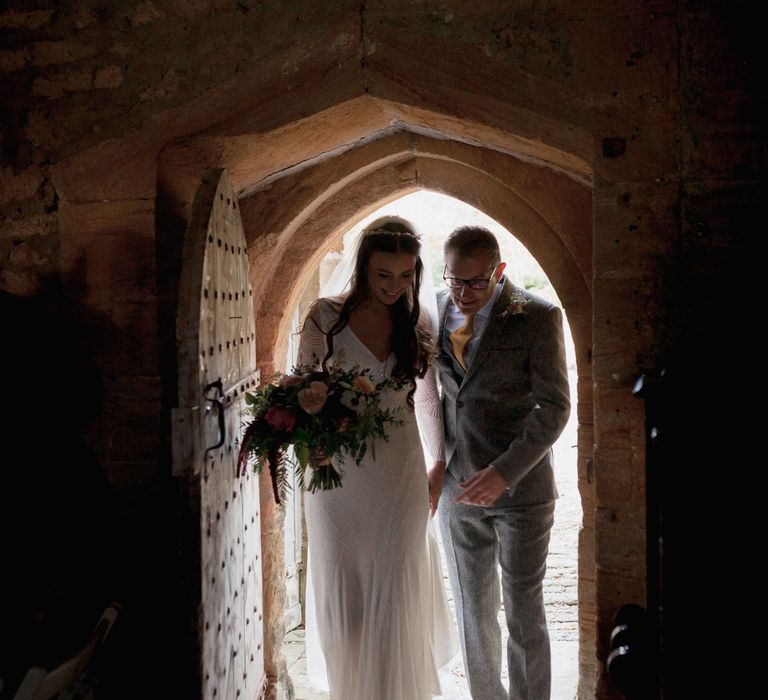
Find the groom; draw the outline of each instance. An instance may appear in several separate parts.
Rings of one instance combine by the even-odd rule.
[[[446,289],[438,295],[439,327],[437,362],[442,387],[446,438],[447,470],[439,503],[440,524],[456,606],[463,656],[473,700],[506,700],[507,695],[501,682],[501,635],[497,617],[502,596],[509,635],[507,649],[510,685],[509,700],[546,700],[550,697],[551,663],[542,587],[557,492],[553,472],[551,447],[567,422],[570,406],[560,309],[512,285],[503,275],[504,267],[494,234],[481,227],[461,227],[449,235],[444,246]],[[430,490],[439,493],[442,472],[430,472]],[[500,563],[502,575],[501,593],[497,571]]]

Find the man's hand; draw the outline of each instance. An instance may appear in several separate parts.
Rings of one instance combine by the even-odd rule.
[[[507,485],[506,481],[491,465],[479,471],[472,477],[458,485],[465,491],[454,500],[460,503],[481,506],[490,506],[501,496]]]
[[[429,496],[430,509],[432,517],[436,513],[445,478],[446,464],[444,461],[436,461],[433,466],[428,472]]]

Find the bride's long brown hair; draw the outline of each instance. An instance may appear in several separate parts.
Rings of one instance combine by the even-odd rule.
[[[415,379],[425,376],[432,354],[432,335],[421,318],[419,295],[423,272],[423,264],[420,256],[421,242],[412,225],[404,219],[389,216],[376,219],[362,232],[349,294],[341,305],[337,320],[326,334],[328,351],[322,362],[324,368],[333,351],[334,336],[348,325],[351,311],[369,296],[368,265],[372,254],[377,251],[388,253],[404,253],[416,256],[415,271],[411,287],[388,308],[393,322],[390,346],[395,355],[396,363],[392,371],[393,378],[409,382],[411,387],[407,397],[408,406],[413,407],[413,396],[416,386]]]

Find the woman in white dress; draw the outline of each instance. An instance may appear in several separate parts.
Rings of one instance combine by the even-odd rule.
[[[341,488],[304,495],[309,543],[310,595],[307,633],[310,638],[315,620],[332,700],[424,700],[441,693],[437,669],[448,661],[456,650],[456,637],[446,600],[437,545],[428,524],[440,498],[437,488],[430,494],[422,440],[431,456],[432,483],[441,484],[445,468],[442,415],[431,358],[432,338],[420,317],[419,288],[423,269],[419,239],[410,223],[389,217],[372,222],[363,233],[348,294],[315,302],[301,328],[298,363],[369,367],[376,380],[389,376],[400,380],[403,388],[383,390],[382,407],[399,408],[403,424],[389,428],[388,440],[378,440],[359,466],[351,459],[340,465],[343,481]]]

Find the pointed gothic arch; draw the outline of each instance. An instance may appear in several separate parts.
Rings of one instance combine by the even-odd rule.
[[[579,544],[580,693],[593,695],[602,673],[598,652],[600,628],[606,616],[595,603],[599,570],[596,561],[595,497],[588,471],[593,457],[592,390],[592,202],[591,175],[584,161],[546,146],[467,123],[443,114],[442,130],[424,127],[424,110],[411,121],[404,120],[416,111],[404,110],[393,120],[393,104],[361,97],[267,134],[204,134],[180,144],[170,144],[159,154],[158,189],[169,221],[186,219],[192,187],[204,166],[213,162],[230,170],[239,198],[248,249],[256,315],[259,368],[268,375],[276,369],[275,358],[282,356],[291,323],[286,311],[295,307],[303,276],[315,265],[340,233],[385,202],[419,189],[435,190],[471,204],[513,231],[543,267],[563,303],[574,338],[578,371],[578,470],[584,518]],[[281,570],[281,541],[263,541],[265,577]],[[276,676],[275,661],[279,639],[265,639],[267,671]],[[264,603],[267,616],[272,606],[281,607],[282,592],[266,585]],[[270,518],[270,503],[262,502],[262,516]],[[279,627],[281,612],[276,610],[274,624]],[[265,537],[280,537],[277,529]]]
[[[343,154],[347,167],[334,158],[251,192],[240,201],[258,296],[256,306],[260,357],[267,359],[261,370],[273,371],[272,358],[282,357],[292,322],[287,310],[294,308],[303,285],[297,283],[317,264],[334,240],[345,230],[378,206],[417,189],[435,190],[475,206],[515,232],[545,270],[562,301],[574,336],[578,366],[579,474],[585,474],[592,455],[591,392],[591,366],[590,362],[592,309],[589,234],[591,223],[591,190],[586,185],[540,166],[520,163],[507,154],[458,143],[447,143],[414,134],[390,134],[362,148],[379,160],[357,162],[348,154]],[[591,490],[581,487],[584,521],[580,539],[579,574],[580,656],[582,660],[582,684],[590,684],[596,673],[596,621],[594,597],[595,563],[591,556],[594,522]],[[542,190],[561,205],[547,209]],[[307,183],[326,184],[314,191]]]

